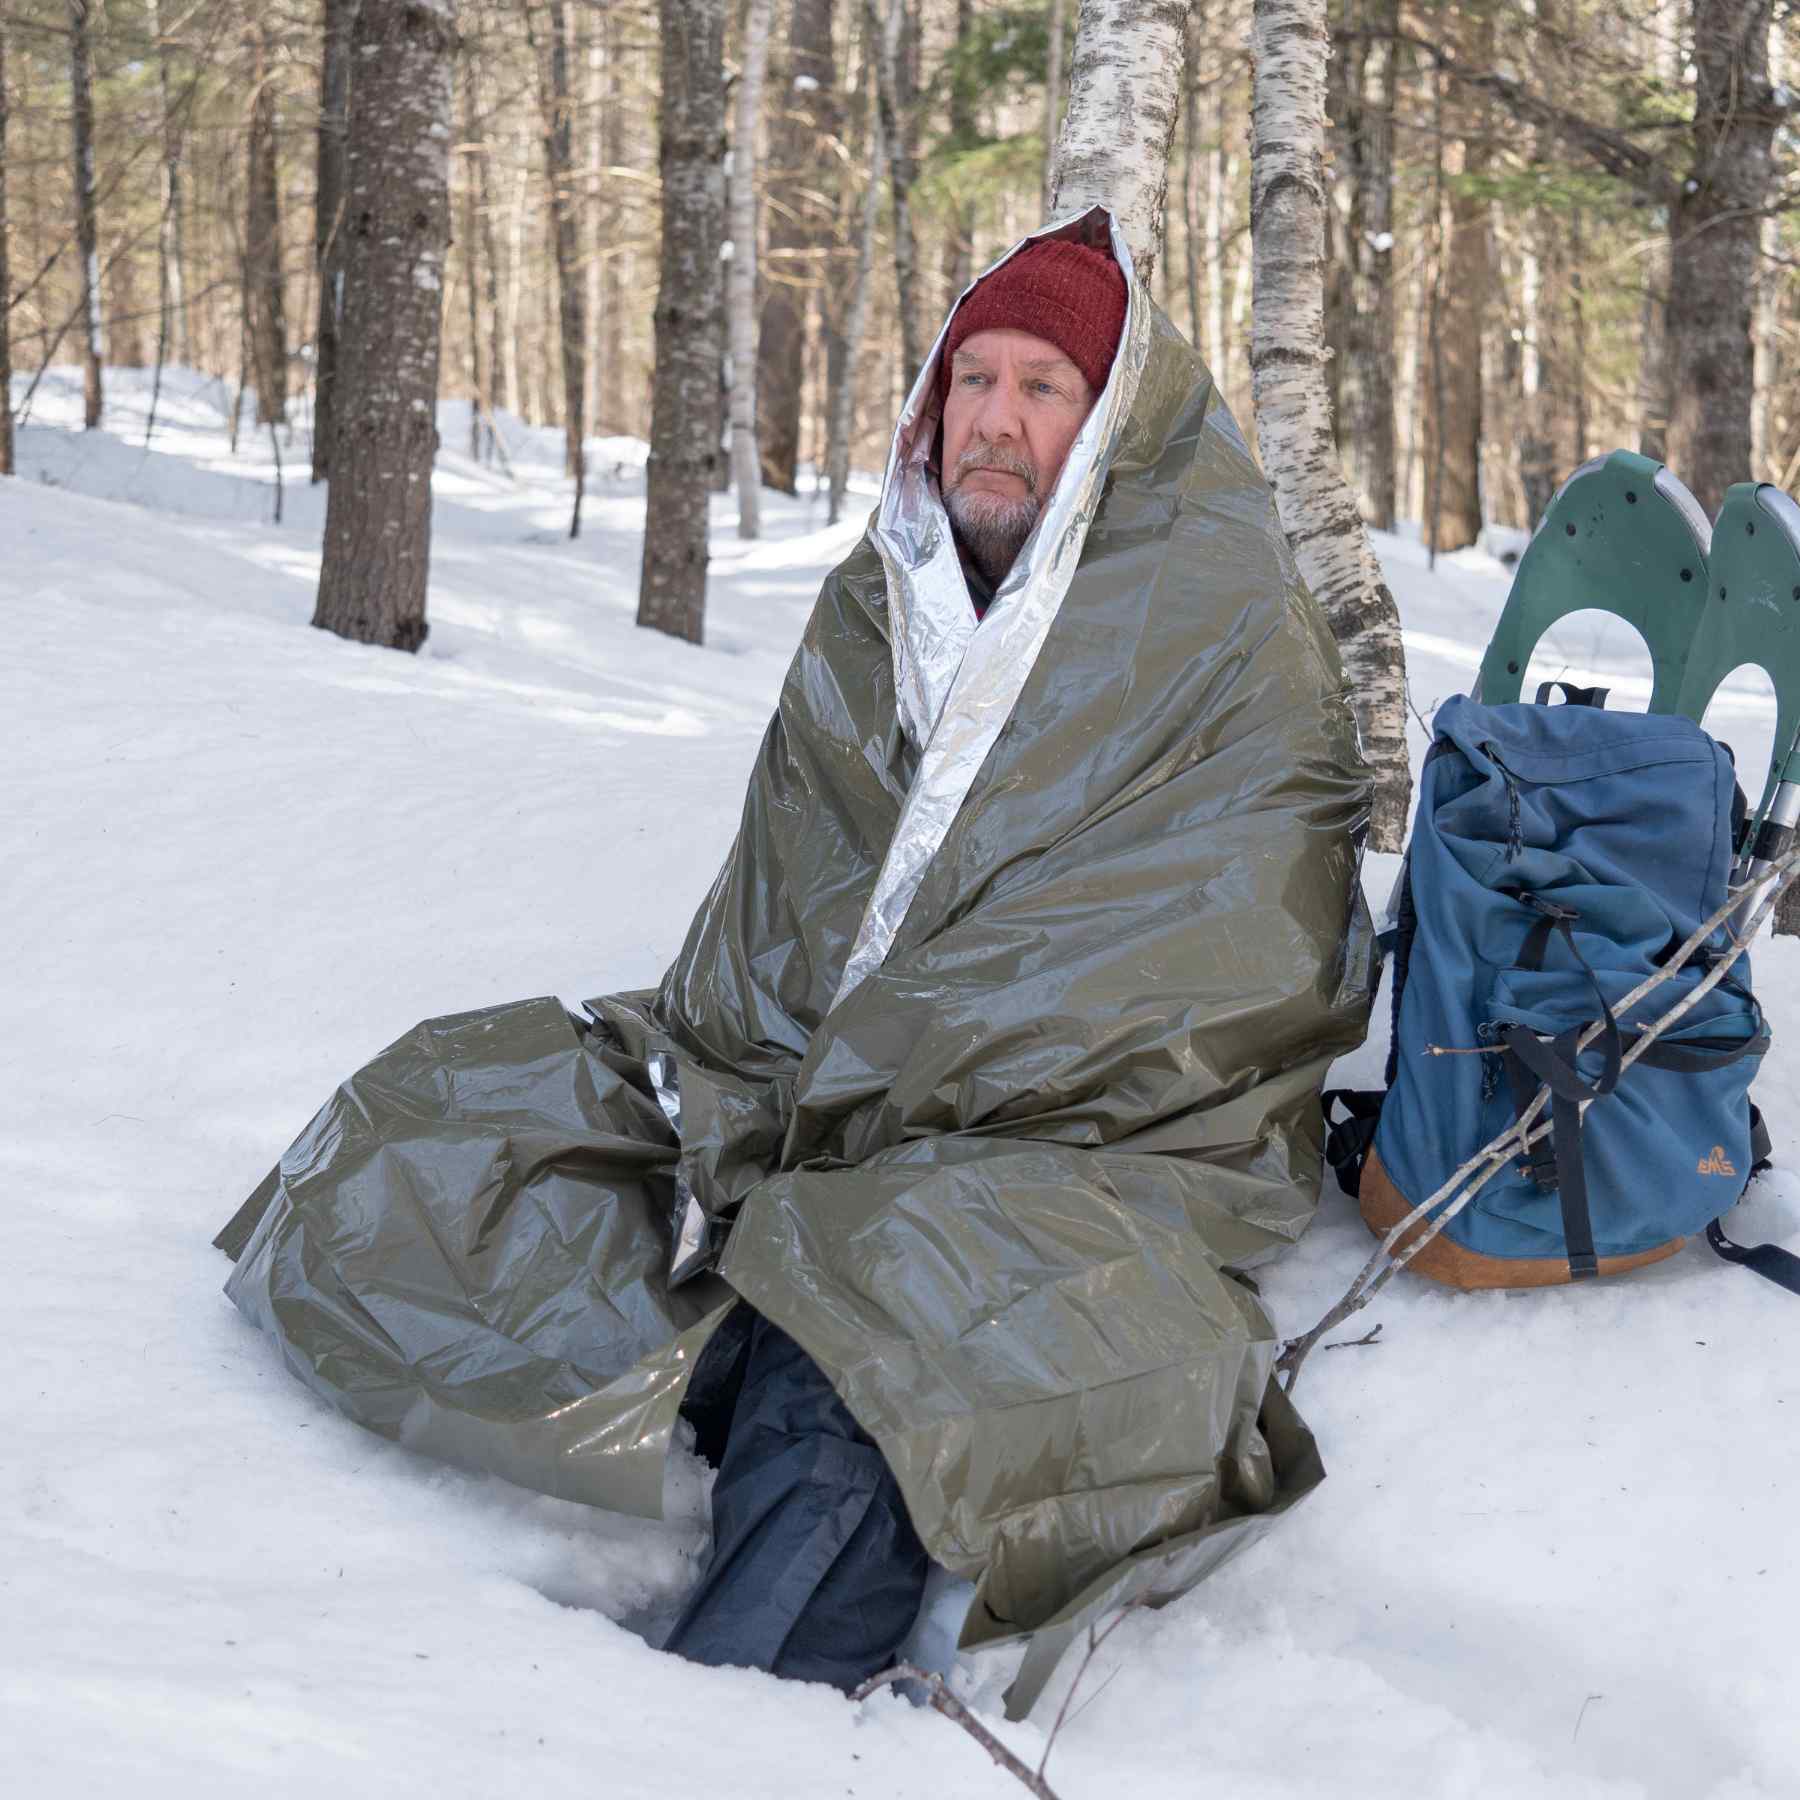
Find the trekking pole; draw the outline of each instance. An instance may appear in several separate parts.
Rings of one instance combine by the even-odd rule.
[[[1757,882],[1794,845],[1796,825],[1800,822],[1800,773],[1795,767],[1795,759],[1790,759],[1767,811],[1735,874],[1734,885]],[[1746,894],[1729,922],[1733,935],[1741,937],[1756,906],[1756,895],[1754,891]]]

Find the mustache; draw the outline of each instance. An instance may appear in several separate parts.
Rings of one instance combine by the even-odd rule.
[[[968,475],[981,470],[992,470],[1015,475],[1026,483],[1028,494],[1034,500],[1038,495],[1038,472],[1035,464],[1023,455],[998,445],[977,444],[964,451],[953,469],[951,486],[956,487]]]

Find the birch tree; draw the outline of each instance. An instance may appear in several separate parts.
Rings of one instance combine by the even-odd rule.
[[[1149,287],[1162,237],[1170,151],[1181,108],[1187,8],[1180,0],[1080,0],[1067,107],[1057,145],[1050,217],[1058,217],[1096,205],[1109,206],[1120,224],[1140,279]]]
[[[704,638],[709,498],[719,450],[716,428],[721,345],[721,258],[725,209],[723,170],[725,111],[723,68],[726,0],[659,0],[661,87],[659,154],[663,204],[645,532],[637,623],[699,644]]]
[[[80,259],[81,303],[84,349],[84,427],[90,430],[99,428],[103,406],[102,373],[104,350],[99,267],[97,178],[95,161],[92,56],[89,35],[89,0],[69,0],[71,95],[72,164],[76,202],[76,237]]]
[[[456,38],[454,0],[367,0],[357,14],[351,41],[352,79],[345,166],[342,350],[321,574],[313,625],[362,642],[415,652],[427,636],[432,469],[438,442],[436,423],[443,279],[450,234],[448,176]]]
[[[747,540],[759,537],[761,470],[756,438],[757,323],[755,309],[757,225],[756,217],[757,133],[766,65],[772,0],[750,0],[745,19],[742,62],[735,98],[735,123],[730,163],[730,261],[728,265],[728,315],[731,373],[730,416],[732,469],[739,501],[739,536]]]
[[[1252,311],[1251,370],[1259,447],[1300,572],[1328,617],[1341,652],[1366,756],[1377,775],[1369,843],[1380,851],[1403,849],[1410,783],[1405,734],[1404,665],[1398,615],[1336,453],[1324,368],[1325,69],[1329,48],[1325,0],[1254,0],[1251,201],[1255,293]]]

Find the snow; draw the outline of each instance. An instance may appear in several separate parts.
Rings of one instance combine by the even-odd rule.
[[[336,1081],[419,1018],[547,991],[573,999],[655,979],[729,842],[744,777],[821,571],[853,543],[859,523],[825,529],[823,501],[764,494],[765,539],[742,545],[720,496],[704,650],[635,629],[644,446],[593,440],[583,538],[569,544],[561,436],[504,422],[517,482],[467,459],[467,409],[443,408],[428,646],[413,659],[309,630],[323,513],[302,430],[282,445],[286,523],[276,528],[269,433],[227,450],[219,385],[172,372],[146,452],[147,376],[113,371],[106,431],[82,434],[79,372],[47,379],[20,438],[20,478],[0,484],[4,864],[0,905],[12,951],[0,1030],[7,1285],[0,1418],[0,1794],[489,1796],[524,1779],[535,1796],[1001,1796],[1022,1791],[946,1721],[887,1696],[855,1709],[830,1691],[665,1659],[627,1629],[675,1605],[703,1542],[701,1474],[677,1464],[669,1523],[624,1520],[455,1472],[382,1443],[314,1403],[225,1302],[211,1236]],[[1262,1543],[1174,1608],[1128,1618],[1095,1658],[1047,1769],[1062,1799],[1431,1795],[1753,1799],[1796,1791],[1791,1496],[1800,1482],[1794,1298],[1693,1248],[1627,1282],[1514,1297],[1450,1295],[1403,1278],[1364,1316],[1379,1344],[1315,1357],[1299,1390],[1332,1479]],[[1486,551],[1427,559],[1415,542],[1378,541],[1406,625],[1412,700],[1421,713],[1471,683],[1508,574]],[[1351,1204],[1331,1190],[1313,1232],[1262,1284],[1285,1329],[1311,1324],[1368,1251]],[[1800,949],[1766,944],[1757,967],[1778,1039],[1758,1092],[1785,1150],[1800,1076]],[[1647,655],[1608,624],[1577,616],[1536,666],[1647,694]],[[958,1688],[1034,1764],[1074,1670],[1016,1727],[996,1717],[1016,1652],[959,1665]],[[1740,1239],[1800,1242],[1800,1184],[1791,1150],[1734,1221]],[[1733,739],[1771,731],[1766,692],[1735,682],[1719,713]],[[1372,1086],[1384,1057],[1381,1031],[1338,1074]],[[1372,857],[1367,886],[1384,900],[1396,859]]]

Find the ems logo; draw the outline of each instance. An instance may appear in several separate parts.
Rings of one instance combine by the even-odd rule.
[[[1724,1176],[1734,1176],[1736,1171],[1733,1164],[1726,1156],[1722,1146],[1715,1145],[1708,1156],[1700,1161],[1697,1166],[1697,1172],[1701,1175]]]

